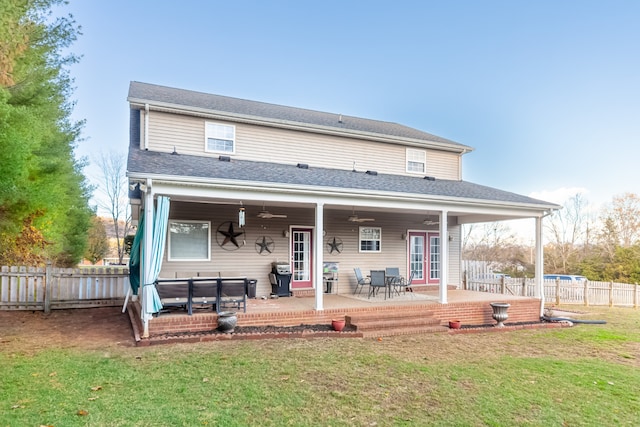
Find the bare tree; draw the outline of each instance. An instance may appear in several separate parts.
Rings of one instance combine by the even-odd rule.
[[[601,219],[604,227],[598,238],[602,244],[613,249],[617,246],[628,248],[640,241],[640,197],[632,193],[625,193],[625,194],[613,197],[612,207],[604,210]]]
[[[113,222],[114,229],[117,245],[118,263],[122,264],[125,253],[124,238],[130,232],[131,226],[131,220],[129,212],[128,199],[128,182],[126,176],[125,154],[113,152],[101,153],[99,157],[96,161],[101,170],[101,179],[98,188],[105,198],[98,201],[98,206],[109,214]]]
[[[524,255],[522,255],[523,251],[517,244],[517,239],[515,233],[503,222],[492,222],[490,223],[478,224],[470,226],[465,225],[463,229],[463,257],[470,260],[485,261],[493,268],[502,270],[507,268],[516,270],[523,266]]]
[[[579,261],[581,248],[586,248],[589,244],[591,221],[588,212],[588,203],[579,192],[565,203],[563,208],[555,212],[545,224],[547,230],[550,236],[549,241],[552,247],[546,252],[545,261],[551,272],[560,272],[567,273],[574,268]]]

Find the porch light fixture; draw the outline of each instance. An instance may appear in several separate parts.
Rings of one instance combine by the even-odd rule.
[[[289,231],[287,230],[283,230],[282,235],[283,237],[288,238],[289,236]]]

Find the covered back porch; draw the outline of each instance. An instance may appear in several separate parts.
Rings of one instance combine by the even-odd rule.
[[[528,323],[534,324],[540,322],[540,301],[536,298],[503,295],[453,289],[448,291],[449,299],[447,305],[439,302],[439,289],[433,289],[390,300],[359,298],[348,295],[328,294],[324,296],[325,309],[319,311],[314,308],[314,298],[304,297],[249,299],[246,312],[237,312],[238,326],[269,326],[292,327],[303,325],[330,325],[333,319],[344,319],[352,326],[350,336],[375,337],[421,333],[447,332],[449,320],[458,320],[465,326],[484,326],[496,324],[490,302],[509,302],[507,326]],[[197,310],[190,316],[183,310],[161,313],[150,321],[149,337],[142,337],[143,326],[140,317],[140,304],[132,303],[129,307],[134,330],[141,345],[178,340],[206,340],[207,334],[214,334],[217,327],[217,313],[209,307]]]

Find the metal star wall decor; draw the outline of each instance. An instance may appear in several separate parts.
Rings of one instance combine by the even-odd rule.
[[[221,224],[217,229],[216,239],[220,247],[226,250],[232,251],[238,249],[245,244],[244,238],[245,232],[242,230],[236,231],[234,224],[238,225],[232,221],[226,221]],[[242,239],[238,238],[242,237]]]
[[[275,246],[275,243],[271,237],[267,236],[262,236],[257,239],[255,243],[255,249],[258,254],[263,255],[271,254]]]
[[[337,237],[333,237],[328,240],[326,244],[327,244],[327,249],[330,255],[336,252],[339,254],[342,252],[343,247],[343,243],[341,239]]]

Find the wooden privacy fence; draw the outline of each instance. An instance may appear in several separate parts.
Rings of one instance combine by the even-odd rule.
[[[0,310],[42,310],[48,313],[51,309],[82,308],[122,305],[129,286],[128,269],[121,267],[61,268],[48,267],[44,268],[8,266],[1,266],[0,271]]]
[[[585,281],[581,284],[565,280],[554,279],[543,281],[544,296],[547,303],[558,304],[582,304],[586,306],[593,305],[623,306],[637,308],[640,301],[640,285],[611,282]],[[490,277],[473,277],[465,272],[463,280],[463,288],[467,290],[534,297],[536,292],[534,279],[520,278]]]

